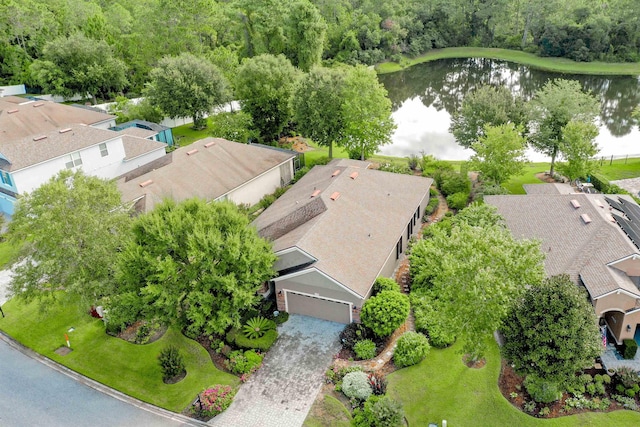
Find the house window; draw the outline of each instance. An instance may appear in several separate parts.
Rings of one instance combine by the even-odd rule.
[[[400,255],[403,251],[403,239],[401,236],[400,239],[397,243],[396,248],[396,260],[399,259]]]
[[[82,160],[79,152],[77,152],[70,154],[67,158],[66,167],[67,169],[71,169],[78,166],[82,165]]]
[[[100,145],[99,143],[100,154],[101,152],[101,157],[105,157],[109,155],[106,143],[101,143]]]
[[[9,173],[5,171],[0,171],[0,178],[2,182],[3,183],[10,186],[12,185],[12,182],[11,177]]]

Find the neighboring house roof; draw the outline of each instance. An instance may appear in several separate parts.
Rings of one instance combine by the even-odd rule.
[[[367,169],[368,163],[355,161],[336,160],[325,166],[316,166],[258,217],[254,223],[261,235],[272,240],[276,253],[295,246],[319,260],[308,268],[316,268],[364,298],[402,235],[405,239],[408,221],[429,191],[433,179]]]
[[[125,156],[124,160],[128,161],[140,156],[159,149],[166,150],[166,144],[154,140],[126,135],[122,135],[122,139],[125,152]]]
[[[222,196],[295,157],[294,153],[287,153],[251,145],[233,142],[219,138],[207,138],[176,150],[172,153],[173,159],[171,163],[127,181],[126,176],[117,181],[124,203],[145,198],[145,210],[151,210],[155,204],[167,197],[180,201],[193,197],[214,200]],[[148,181],[153,181],[142,188],[140,184]]]
[[[118,131],[120,134],[134,136],[141,138],[148,138],[158,134],[158,132],[152,130],[140,128],[134,126],[128,127]]]
[[[95,128],[81,124],[75,124],[63,129],[50,131],[43,133],[9,141],[0,139],[0,153],[11,163],[2,169],[12,172],[55,158],[63,156],[97,144],[121,137],[120,135],[111,131]],[[147,140],[136,139],[142,142],[152,142]]]
[[[523,187],[527,194],[570,194],[574,192],[573,188],[569,184],[559,183],[550,183],[548,184],[524,184]]]
[[[532,238],[541,240],[541,249],[546,254],[545,267],[547,275],[569,274],[574,281],[581,279],[593,299],[615,290],[623,289],[640,296],[640,291],[627,276],[608,264],[638,252],[637,249],[611,217],[609,206],[602,194],[560,194],[540,188],[526,195],[485,196],[485,202],[497,207],[498,211],[505,219],[508,227],[516,238]],[[582,216],[586,214],[590,222],[586,223]],[[578,208],[574,207],[573,200],[577,202]],[[548,184],[537,184],[542,187]]]
[[[115,116],[89,109],[75,107],[48,101],[32,101],[15,97],[0,98],[0,141],[19,139],[41,134],[67,127],[73,123],[80,123],[88,125],[92,125],[114,119]],[[17,99],[23,101],[18,104]]]

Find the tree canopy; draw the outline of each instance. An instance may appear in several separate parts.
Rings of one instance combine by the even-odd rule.
[[[503,324],[502,330],[505,340],[502,351],[506,359],[513,363],[518,372],[528,375],[533,375],[546,381],[563,384],[572,379],[576,372],[591,364],[601,351],[601,341],[593,308],[589,302],[585,290],[572,282],[567,275],[549,277],[541,283],[533,283],[511,309]]]
[[[86,175],[81,171],[64,170],[31,193],[22,195],[17,204],[15,212],[9,225],[9,237],[17,244],[22,244],[21,261],[14,268],[15,273],[11,287],[12,293],[27,300],[37,299],[53,295],[55,291],[62,290],[69,294],[78,295],[93,304],[102,296],[110,293],[117,254],[121,247],[130,223],[128,215],[120,210],[121,197],[114,182]]]
[[[192,117],[194,129],[207,125],[203,120],[204,114],[208,113],[215,107],[230,101],[228,83],[218,68],[206,60],[188,53],[184,53],[176,57],[167,56],[160,60],[157,67],[150,72],[150,82],[146,90],[146,94],[151,104],[157,107],[171,118],[182,117]]]
[[[475,152],[471,158],[471,167],[481,173],[482,179],[498,184],[501,184],[509,180],[511,176],[520,174],[527,162],[525,154],[527,144],[519,129],[515,128],[513,124],[509,123],[498,126],[485,125],[483,134],[477,141],[472,143],[471,147]]]
[[[599,151],[599,149],[595,140],[598,134],[598,129],[595,124],[576,121],[571,121],[563,128],[563,140],[560,150],[562,157],[562,161],[558,165],[558,170],[571,180],[592,175],[598,168],[598,163],[593,159]]]
[[[543,257],[538,242],[527,240],[514,240],[510,233],[499,221],[494,208],[486,205],[472,205],[472,211],[465,220],[440,223],[429,227],[429,237],[414,244],[410,255],[412,283],[412,292],[422,292],[438,297],[439,316],[444,316],[451,331],[464,341],[464,349],[475,359],[482,357],[485,341],[501,324],[512,304],[520,298],[526,286],[540,282],[544,276],[542,261]],[[476,220],[479,225],[473,225]]]
[[[383,290],[382,292],[370,298],[364,303],[360,314],[362,322],[365,326],[369,328],[379,337],[386,337],[390,335],[405,322],[409,314],[410,305],[408,296],[401,293],[397,290]]]
[[[239,326],[242,311],[252,307],[258,300],[256,293],[262,283],[273,276],[272,268],[275,257],[268,242],[259,237],[255,228],[250,227],[248,218],[232,202],[218,202],[208,203],[197,198],[178,203],[168,200],[164,201],[152,211],[137,218],[133,225],[133,239],[123,250],[118,262],[118,288],[114,294],[122,296],[109,309],[113,312],[130,310],[128,300],[138,298],[140,313],[132,312],[131,316],[142,315],[180,326],[191,336],[202,334],[223,333],[231,325]]]

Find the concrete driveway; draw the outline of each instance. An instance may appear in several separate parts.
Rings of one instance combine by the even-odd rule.
[[[340,350],[339,334],[345,325],[295,314],[290,316],[289,320],[278,328],[279,338],[265,358],[262,367],[239,390],[232,405],[222,414],[212,419],[208,424],[219,427],[256,427],[298,427],[302,425],[324,381],[324,373],[332,361],[332,356]]]

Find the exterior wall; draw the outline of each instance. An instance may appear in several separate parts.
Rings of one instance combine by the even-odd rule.
[[[27,94],[26,93],[26,89],[24,84],[19,84],[21,85],[0,86],[0,97],[6,96]]]
[[[636,307],[636,299],[631,296],[624,293],[614,293],[598,299],[594,303],[594,308],[597,316],[605,319],[607,326],[620,345],[623,339],[633,339],[637,325],[640,323],[640,311],[628,312]],[[628,324],[629,330],[626,329]]]
[[[12,216],[14,212],[14,205],[16,201],[16,199],[15,198],[0,192],[0,212],[8,216]]]
[[[308,255],[294,247],[293,249],[284,253],[275,254],[279,257],[274,265],[275,271],[279,272],[283,270],[310,263],[315,260]]]
[[[598,299],[594,302],[594,307],[597,317],[603,317],[604,313],[610,310],[616,310],[625,312],[635,307],[636,305],[636,299],[624,293],[616,294],[614,293]]]
[[[283,185],[282,178],[279,165],[261,175],[226,194],[226,198],[237,204],[243,204],[254,205],[258,203],[265,195],[270,194]],[[293,171],[293,158],[287,162]],[[283,184],[288,184],[288,181]]]
[[[116,126],[116,120],[117,119],[114,118],[106,120],[103,122],[101,122],[94,124],[91,125],[92,127],[100,129],[108,130],[111,128]]]
[[[640,311],[636,311],[631,313],[627,313],[624,317],[623,325],[622,323],[621,328],[621,332],[619,336],[621,342],[625,339],[634,339],[634,335],[637,327],[640,322]],[[627,331],[627,326],[630,328]]]

